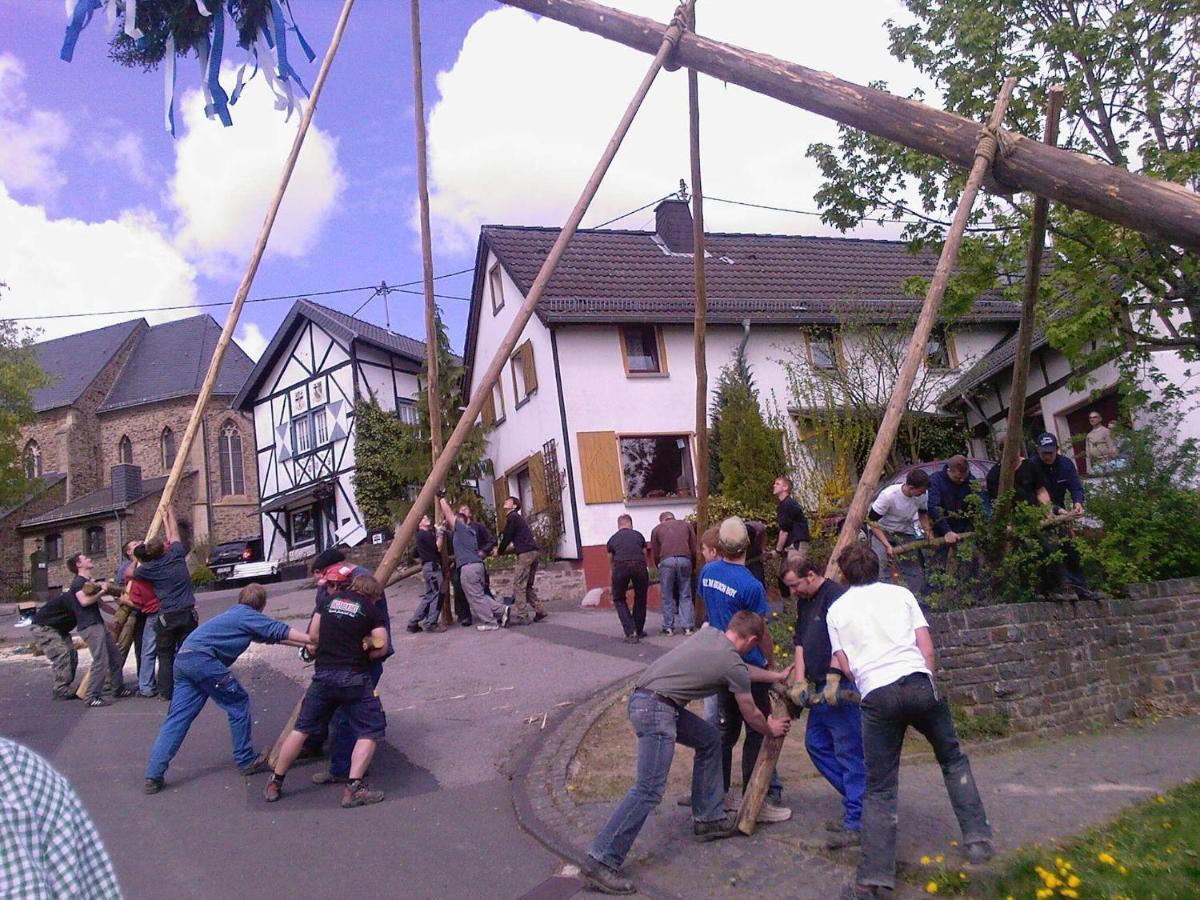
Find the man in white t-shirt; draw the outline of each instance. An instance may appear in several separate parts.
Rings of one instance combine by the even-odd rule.
[[[992,857],[992,833],[968,760],[959,745],[947,701],[939,696],[932,677],[936,667],[935,652],[927,623],[913,594],[903,586],[879,583],[878,557],[862,543],[855,543],[841,553],[837,561],[849,589],[828,609],[827,622],[835,666],[851,673],[860,693],[866,773],[860,860],[855,881],[843,896],[862,898],[889,894],[895,886],[896,813],[900,754],[907,728],[912,725],[928,739],[940,764],[949,798],[962,831],[964,854],[970,863],[981,863]]]
[[[928,499],[929,475],[923,469],[915,468],[908,472],[905,481],[885,488],[873,502],[869,511],[867,525],[871,532],[871,544],[879,560],[880,569],[885,575],[885,580],[892,580],[888,576],[894,563],[911,591],[921,597],[927,592],[923,561],[920,550],[894,557],[892,550],[896,546],[917,539],[914,522],[918,520],[926,536],[932,536],[932,525],[928,512]]]

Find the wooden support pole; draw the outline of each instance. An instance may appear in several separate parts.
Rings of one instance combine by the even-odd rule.
[[[946,545],[945,536],[927,538],[896,545],[893,549],[893,555],[900,555],[924,549],[934,549]],[[1044,529],[1064,524],[1078,520],[1082,516],[1073,512],[1047,517],[1043,522],[1039,523],[1039,527]],[[973,540],[975,536],[975,531],[959,533],[959,541],[953,547],[964,541]]]
[[[773,57],[688,32],[681,38],[675,59],[680,65],[808,110],[879,137],[949,161],[967,170],[973,167],[980,126],[975,121]],[[1183,186],[1143,176],[1009,132],[1003,132],[1006,153],[990,174],[1008,191],[1028,191],[1200,252],[1200,196]],[[500,0],[504,3],[565,23],[644,52],[653,52],[664,26],[653,20],[627,13],[587,0]]]
[[[1001,455],[998,496],[1003,497],[1013,489],[1016,465],[1023,432],[1023,422],[1037,299],[1049,204],[1048,199],[1040,195],[1035,198],[1032,212],[1030,238],[1026,256],[1021,315],[1019,325],[1003,450]],[[1044,144],[1054,145],[1057,140],[1063,97],[1063,86],[1052,85],[1048,94],[1044,135]]]
[[[694,333],[696,432],[696,485],[697,501],[695,510],[697,534],[702,534],[708,525],[709,479],[709,450],[707,406],[708,386],[706,351],[706,332],[707,302],[705,260],[705,240],[700,149],[700,121],[698,87],[698,74],[693,68],[687,71],[689,108],[689,138],[695,298]],[[695,29],[694,15],[688,27]]]
[[[211,398],[220,367],[235,330],[242,309],[265,251],[271,232],[296,164],[334,58],[340,45],[354,0],[344,0],[340,16],[303,113],[290,151],[285,161],[279,184],[269,206],[251,254],[246,271],[237,290],[196,401],[159,502],[148,529],[146,541],[154,537],[161,525],[164,513],[171,503],[185,468],[206,407]]]
[[[483,373],[468,402],[411,509],[398,529],[392,542],[376,570],[376,577],[383,583],[399,563],[402,552],[413,536],[422,510],[432,502],[437,488],[444,480],[455,457],[515,347],[590,204],[659,71],[678,40],[683,27],[680,12],[691,7],[694,0],[687,0],[660,38],[660,45],[648,70],[623,115],[574,207],[487,368]]]

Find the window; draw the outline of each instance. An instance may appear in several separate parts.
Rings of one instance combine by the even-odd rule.
[[[173,466],[176,456],[176,446],[173,432],[170,427],[165,427],[161,436],[162,461],[164,470],[168,470]]]
[[[318,447],[329,443],[329,437],[328,418],[325,407],[314,409],[310,415],[313,421],[314,443],[314,447]]]
[[[807,335],[809,362],[815,368],[829,370],[835,370],[839,368],[839,356],[836,335],[832,329],[825,328],[810,330]]]
[[[529,466],[517,471],[514,476],[516,494],[521,500],[523,509],[527,514],[533,511],[535,507],[532,480]]]
[[[53,533],[47,534],[44,540],[44,550],[47,561],[57,561],[63,559],[63,551],[64,545],[62,533]]]
[[[293,455],[298,455],[313,450],[330,442],[330,435],[326,407],[322,406],[311,410],[307,414],[295,416],[292,420],[292,443]]]
[[[410,399],[397,398],[396,405],[396,414],[402,423],[413,426],[419,426],[420,422],[420,415],[416,402]]]
[[[40,448],[36,441],[30,440],[26,445],[23,455],[24,467],[25,474],[28,479],[35,479],[41,477],[42,473],[42,462]]]
[[[104,526],[90,526],[85,530],[84,551],[88,556],[102,556],[106,554],[106,535]]]
[[[622,325],[620,329],[625,369],[627,374],[663,374],[667,371],[664,364],[665,360],[661,329],[656,326],[648,324]]]
[[[238,427],[232,420],[228,420],[223,424],[219,437],[218,449],[220,473],[220,484],[222,496],[241,495],[245,493],[242,447],[242,441]]]
[[[949,370],[956,367],[949,336],[944,326],[936,325],[931,333],[925,352],[926,365],[929,370]]]
[[[127,435],[123,435],[120,440],[118,446],[118,463],[130,465],[133,463],[133,458],[132,443],[130,439]]]
[[[640,437],[623,437],[618,440],[626,498],[639,499],[694,496],[694,480],[688,435],[660,435]]]
[[[519,408],[528,400],[529,396],[537,390],[537,380],[533,349],[530,341],[526,340],[517,349],[510,360],[510,367],[512,374],[515,406]]]
[[[497,313],[504,307],[503,284],[503,277],[502,270],[499,263],[495,263],[489,271],[489,287],[491,294],[491,298],[493,314]]]
[[[316,543],[316,522],[311,509],[294,510],[289,514],[291,537],[291,548]]]
[[[312,448],[312,441],[310,421],[308,415],[303,415],[292,420],[292,444],[293,456],[307,452]]]

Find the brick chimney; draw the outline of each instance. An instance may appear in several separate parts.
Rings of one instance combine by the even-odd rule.
[[[675,198],[663,200],[655,209],[656,222],[655,231],[668,250],[674,253],[692,253],[694,248],[693,239],[693,221],[688,202]]]
[[[114,504],[134,502],[142,496],[142,473],[139,466],[128,464],[118,464],[111,467],[111,481],[112,499]]]

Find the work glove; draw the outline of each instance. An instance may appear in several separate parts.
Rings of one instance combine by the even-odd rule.
[[[838,691],[842,675],[838,672],[830,671],[826,678],[825,686],[822,693],[824,703],[830,706],[837,706],[839,702]]]

